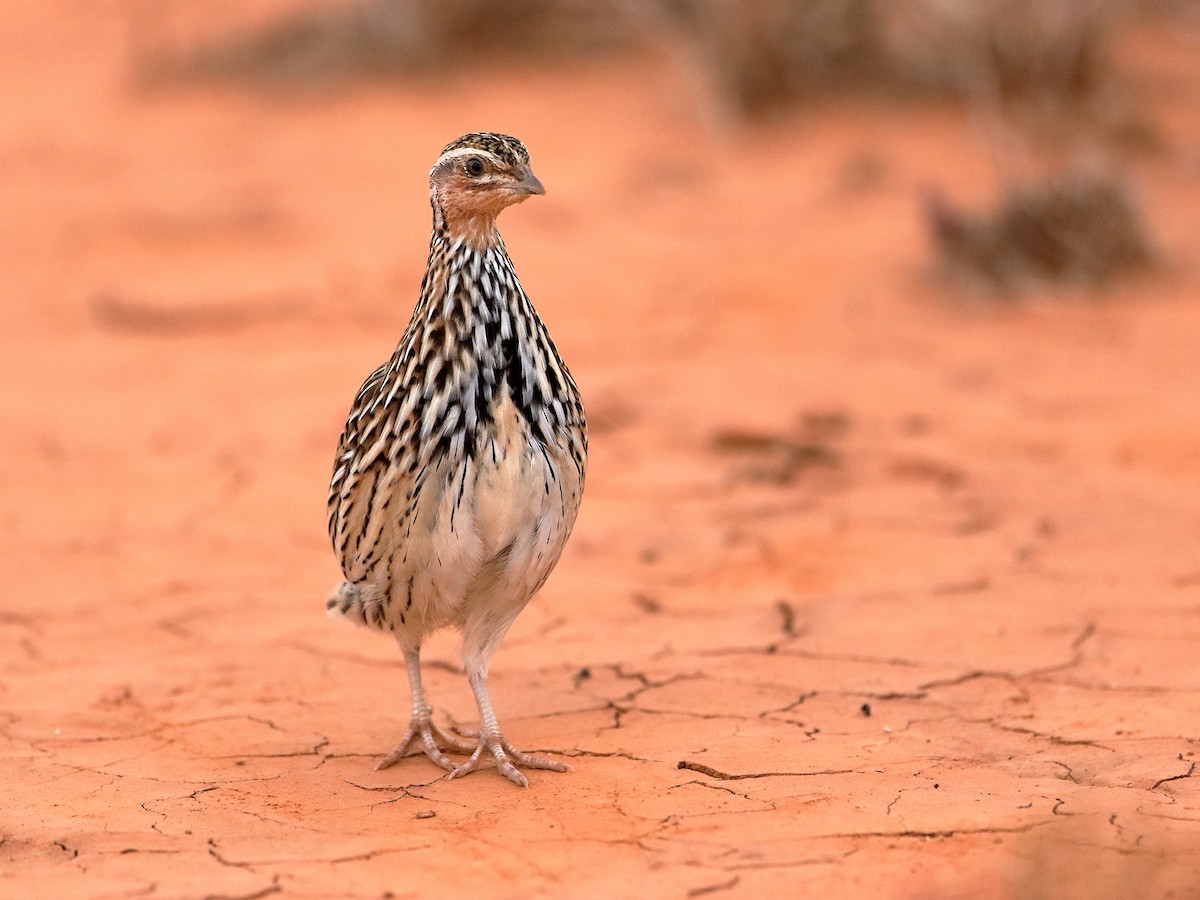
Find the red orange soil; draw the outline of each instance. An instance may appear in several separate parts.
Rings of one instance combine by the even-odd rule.
[[[133,93],[127,82],[129,5],[51,2],[6,10],[0,62],[0,222],[4,236],[0,494],[5,594],[0,610],[0,896],[198,897],[439,895],[804,895],[881,897],[1198,896],[1200,834],[1200,286],[1195,232],[1200,201],[1200,76],[1187,41],[1159,34],[1138,75],[1167,150],[1137,164],[1138,188],[1169,266],[1097,296],[1048,294],[1014,306],[970,305],[930,280],[915,198],[927,183],[985,198],[994,179],[987,145],[966,114],[939,106],[856,103],[730,134],[705,126],[688,83],[669,67],[627,62],[286,100],[226,92]],[[322,528],[331,452],[352,392],[403,330],[425,259],[427,165],[448,138],[483,127],[521,135],[549,192],[501,220],[520,274],[583,388],[593,423],[588,493],[575,536],[556,572],[494,659],[493,699],[514,744],[570,760],[570,774],[534,773],[524,793],[489,771],[450,783],[423,757],[374,772],[407,719],[403,665],[388,642],[325,620],[321,603],[338,576]],[[427,684],[440,715],[469,725],[473,708],[448,634],[429,647]]]

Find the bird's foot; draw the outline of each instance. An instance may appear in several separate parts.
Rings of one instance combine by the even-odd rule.
[[[378,763],[376,770],[386,769],[407,755],[410,745],[419,741],[419,747],[413,753],[422,752],[438,766],[449,771],[453,775],[460,767],[446,756],[441,747],[445,747],[465,754],[476,749],[473,744],[459,739],[445,732],[432,722],[430,709],[421,713],[414,714],[404,735],[398,745]]]
[[[493,734],[481,734],[470,758],[464,763],[453,768],[446,778],[452,779],[486,767],[486,757],[490,756],[501,774],[519,787],[528,787],[528,780],[518,767],[564,772],[570,770],[566,764],[556,761],[528,755],[516,749],[497,732]]]

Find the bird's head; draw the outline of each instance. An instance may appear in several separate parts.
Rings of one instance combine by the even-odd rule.
[[[503,209],[532,195],[545,193],[543,186],[530,169],[528,151],[522,142],[510,136],[494,133],[472,133],[462,136],[445,147],[430,173],[430,180],[433,204],[442,212],[449,234],[486,242],[494,231],[496,218]]]

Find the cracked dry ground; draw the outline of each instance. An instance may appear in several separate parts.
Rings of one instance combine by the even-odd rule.
[[[0,895],[217,897],[430,895],[735,896],[785,892],[868,897],[1195,896],[1200,849],[1200,777],[1195,777],[1200,686],[1200,304],[1194,242],[1200,183],[1171,152],[1143,164],[1143,198],[1171,266],[1107,293],[972,310],[925,281],[915,188],[937,178],[987,192],[989,155],[964,112],[938,107],[836,109],[720,139],[674,110],[684,89],[650,62],[481,85],[365,89],[287,105],[232,93],[130,95],[122,78],[119,3],[98,12],[54,2],[12,13],[5,94],[0,214],[7,237],[2,371],[4,596],[0,618]],[[325,620],[321,601],[337,576],[323,533],[323,494],[332,447],[353,388],[402,329],[425,258],[424,168],[447,137],[480,125],[503,126],[528,140],[550,196],[509,213],[506,234],[524,279],[582,383],[593,419],[593,460],[584,512],[561,565],[494,659],[493,698],[516,745],[571,761],[570,774],[534,772],[525,792],[487,771],[450,783],[423,757],[373,771],[407,720],[403,665],[388,642]],[[1176,79],[1159,106],[1167,147],[1197,149],[1195,63],[1163,38],[1152,57]],[[448,635],[429,647],[426,680],[440,719],[469,725],[473,708]],[[791,172],[786,192],[747,196],[746,172]],[[879,179],[848,179],[866,160]]]

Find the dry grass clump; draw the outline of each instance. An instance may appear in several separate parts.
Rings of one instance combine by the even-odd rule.
[[[1110,38],[1130,5],[1122,0],[988,0],[976,3],[909,2],[899,4],[890,23],[890,46],[896,58],[896,70],[916,84],[972,96],[1034,98],[1043,97],[1058,101],[1082,98],[1103,87],[1111,76]]]
[[[972,214],[953,207],[939,195],[929,196],[926,206],[927,223],[945,273],[1006,292],[1042,283],[1069,282],[1098,287],[1125,273],[1147,265],[1153,260],[1152,245],[1126,182],[1111,174],[1077,170],[1039,182],[1014,184],[1005,191],[994,211]]]
[[[460,70],[501,57],[529,59],[577,59],[581,54],[682,41],[726,106],[735,114],[752,116],[827,90],[937,91],[992,98],[1032,97],[1070,103],[1094,94],[1110,78],[1109,38],[1129,5],[1149,0],[979,0],[973,3],[949,3],[941,0],[506,0],[350,0],[296,11],[267,26],[220,38],[175,57],[159,56],[145,65],[144,77],[234,80],[286,88],[321,85],[355,76]]]
[[[805,413],[801,416],[795,428],[781,433],[768,433],[735,429],[721,430],[712,436],[711,449],[738,461],[729,472],[732,480],[779,486],[793,485],[806,473],[815,469],[838,470],[844,461],[843,445],[851,429],[851,420],[843,411]]]
[[[235,82],[281,90],[321,88],[356,78],[467,70],[505,56],[543,60],[565,53],[598,52],[630,41],[629,23],[614,15],[611,0],[392,0],[354,0],[298,10],[264,26],[223,36],[179,54],[153,54],[141,64],[140,79],[147,83],[183,80]]]
[[[867,87],[886,77],[889,59],[876,0],[807,0],[798,3],[785,0],[678,0],[669,21],[694,47],[700,66],[725,105],[739,115],[754,115],[822,91]]]
[[[674,20],[695,46],[703,68],[736,112],[755,114],[823,90],[947,93],[995,102],[1019,101],[1061,107],[1088,101],[1112,82],[1111,36],[1135,0],[982,0],[972,3],[949,3],[939,0],[676,0]]]

